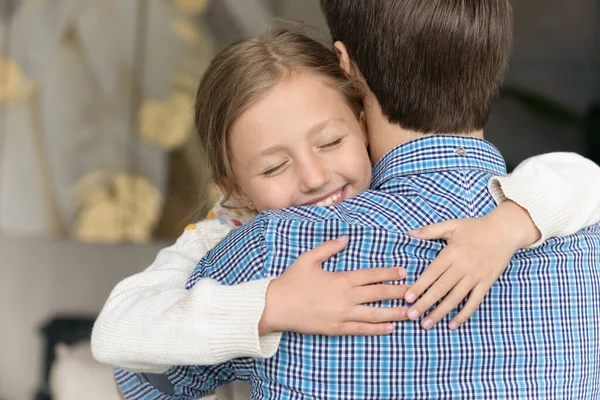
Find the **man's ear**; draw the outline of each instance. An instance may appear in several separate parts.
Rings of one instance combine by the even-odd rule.
[[[340,66],[349,76],[353,73],[352,68],[352,64],[349,55],[345,46],[341,41],[335,41],[334,46],[335,50],[339,58]]]
[[[360,128],[363,134],[364,143],[367,148],[369,147],[369,142],[368,127],[366,123],[366,117],[364,111],[361,111],[359,118],[359,122]]]

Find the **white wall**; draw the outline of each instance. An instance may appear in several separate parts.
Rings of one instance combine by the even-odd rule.
[[[141,270],[151,262],[162,245],[143,247],[126,246],[112,247],[83,245],[78,243],[35,239],[24,239],[0,237],[0,398],[10,400],[31,400],[41,381],[43,361],[43,342],[37,328],[52,317],[60,313],[80,315],[94,315],[98,313],[110,291],[119,280]]]

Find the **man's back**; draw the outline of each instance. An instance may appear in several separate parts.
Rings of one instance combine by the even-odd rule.
[[[271,360],[257,360],[259,398],[295,398],[298,392],[308,397],[345,399],[390,398],[430,399],[439,398],[526,398],[589,399],[600,397],[600,338],[598,331],[600,308],[600,227],[596,225],[573,236],[552,239],[536,250],[518,252],[473,317],[457,331],[450,331],[444,322],[429,331],[424,330],[415,322],[399,322],[393,335],[379,337],[344,337],[334,338],[287,333],[283,335],[279,351]],[[374,177],[379,191],[369,193],[330,209],[294,209],[271,212],[277,222],[266,224],[265,239],[270,252],[265,275],[279,275],[300,253],[324,241],[347,233],[351,239],[347,249],[324,266],[328,270],[352,270],[384,265],[406,267],[409,272],[407,282],[415,281],[443,246],[438,242],[423,242],[405,237],[406,230],[451,218],[483,216],[496,205],[486,189],[489,177],[502,173],[486,163],[492,159],[486,155],[467,168],[455,168],[461,164],[438,167],[428,173],[423,151],[406,149],[402,157],[396,159],[397,167],[388,168],[383,177]],[[472,139],[456,144],[456,158],[468,157],[470,152],[487,151],[483,143]]]
[[[234,378],[252,380],[252,398],[271,399],[293,398],[346,399],[459,399],[528,398],[581,399],[600,398],[600,337],[597,329],[600,306],[600,227],[595,225],[575,235],[550,240],[536,250],[518,252],[472,318],[457,331],[450,331],[443,321],[428,332],[412,321],[397,323],[395,333],[380,337],[328,337],[284,333],[277,353],[272,359],[239,359],[214,367],[177,367],[166,373],[176,393],[199,392]],[[386,156],[374,169],[373,191],[366,192],[335,207],[326,208],[308,207],[263,213],[257,221],[233,233],[202,261],[190,281],[190,287],[201,277],[211,277],[227,284],[232,284],[280,274],[303,252],[324,241],[346,234],[350,237],[348,247],[323,265],[329,271],[353,270],[378,266],[405,266],[408,271],[408,284],[420,275],[443,247],[441,242],[416,240],[405,236],[407,230],[447,219],[485,215],[496,206],[487,189],[489,177],[505,173],[504,164],[497,150],[483,140],[447,136],[423,138],[398,147]]]

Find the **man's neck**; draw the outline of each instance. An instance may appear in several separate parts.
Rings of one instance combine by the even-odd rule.
[[[390,151],[399,146],[410,141],[436,134],[434,133],[425,133],[417,132],[402,128],[397,124],[389,122],[386,117],[382,114],[378,104],[374,107],[365,107],[369,136],[370,152],[371,162],[374,165]],[[483,130],[467,133],[457,133],[449,132],[446,134],[454,134],[467,137],[479,138],[483,139]]]

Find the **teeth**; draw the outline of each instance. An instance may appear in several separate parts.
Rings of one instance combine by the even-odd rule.
[[[341,197],[341,192],[339,192],[325,199],[314,204],[316,206],[328,206],[332,204]]]

